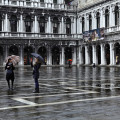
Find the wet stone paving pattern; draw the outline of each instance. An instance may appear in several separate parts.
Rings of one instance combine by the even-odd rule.
[[[39,85],[40,83],[40,93],[31,93],[34,89],[34,81],[32,77],[32,68],[28,67],[16,67],[15,72],[15,82],[13,91],[9,91],[7,85],[5,78],[5,73],[4,68],[0,68],[0,120],[120,120],[120,68],[110,67],[70,67],[72,68],[64,67],[41,67],[40,72]]]

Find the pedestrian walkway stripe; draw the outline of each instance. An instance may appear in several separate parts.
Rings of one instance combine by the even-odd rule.
[[[49,103],[39,104],[33,104],[29,105],[19,106],[8,107],[0,108],[0,110],[1,110],[15,109],[16,107],[16,109],[19,108],[17,109],[21,108],[25,108],[36,107],[37,106],[38,107],[43,106],[56,105],[64,104],[73,103],[80,102],[93,101],[107,100],[109,99],[120,98],[120,96],[108,96],[110,97],[105,97],[93,98],[87,99],[73,100],[66,101],[56,102]]]

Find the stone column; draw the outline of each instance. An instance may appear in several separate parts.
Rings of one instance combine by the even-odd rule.
[[[81,34],[82,32],[82,17],[80,17],[79,19],[78,17],[78,21],[77,28],[78,34]]]
[[[100,15],[100,28],[106,27],[105,26],[105,9],[103,8],[101,8]]]
[[[35,19],[34,23],[35,27],[34,25],[34,31],[35,33],[39,33],[38,30],[39,24],[38,26],[37,16],[35,14]]]
[[[21,66],[24,65],[24,49],[23,51],[24,47],[22,44],[20,47],[20,63],[19,63]]]
[[[94,62],[96,66],[98,63],[96,50],[96,45],[94,45],[92,46],[93,52],[93,64]]]
[[[106,65],[105,54],[105,45],[103,44],[101,44],[101,65]]]
[[[79,56],[79,64],[82,65],[83,64],[83,60],[82,51],[82,46],[79,46],[78,50],[79,48],[78,52]]]
[[[92,13],[92,29],[96,29],[97,28],[96,26],[97,22],[96,24],[96,19],[95,14],[97,13],[93,12]]]
[[[6,12],[4,23],[4,31],[7,32],[8,32],[8,16]]]
[[[52,65],[52,58],[51,47],[49,45],[47,55],[47,65]]]
[[[114,48],[114,44],[112,43],[110,43],[110,65],[115,65],[115,61]]]
[[[85,31],[89,31],[89,16],[90,15],[86,14],[85,19]]]
[[[63,65],[65,65],[65,57],[64,50],[64,46],[62,46],[62,51],[61,55],[62,53],[62,57],[61,60],[62,58],[61,63]]]
[[[90,60],[89,55],[88,46],[85,46],[85,63],[86,65],[90,64]]]
[[[72,59],[73,61],[72,60],[72,65],[75,65],[76,63],[76,47],[73,47]]]
[[[114,5],[110,5],[110,15],[109,13],[110,17],[109,22],[110,23],[110,27],[115,26],[115,16],[114,12],[115,6]]]
[[[61,33],[64,34],[65,32],[64,28],[65,30],[64,22],[64,18],[62,16],[62,20],[61,23],[62,21],[61,26]]]
[[[51,23],[51,19],[49,15],[48,20],[48,33],[53,33],[52,31],[52,27],[51,29],[52,26]]]
[[[24,32],[23,29],[23,17],[21,13],[20,18],[20,32]]]

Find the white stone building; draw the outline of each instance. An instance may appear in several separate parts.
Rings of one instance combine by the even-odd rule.
[[[78,6],[66,5],[64,0],[0,0],[0,64],[2,65],[6,57],[13,54],[20,56],[20,61],[19,65],[29,65],[32,58],[30,54],[32,52],[36,52],[42,55],[45,60],[47,65],[63,65],[67,64],[68,59],[72,59],[72,64],[75,65],[77,64],[82,65],[89,65],[94,63],[97,65],[114,65],[119,64],[120,54],[120,46],[119,42],[120,30],[119,23],[120,25],[120,5],[119,7],[120,1],[118,0],[78,0]]]

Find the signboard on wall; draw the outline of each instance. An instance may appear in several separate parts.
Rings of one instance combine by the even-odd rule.
[[[104,29],[99,29],[101,28],[97,29],[96,29],[88,31],[83,32],[83,38],[86,42],[89,41],[87,42],[99,40],[101,39],[104,39]]]

